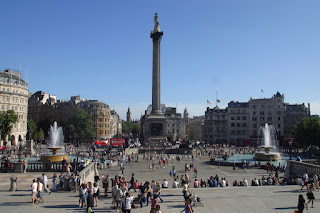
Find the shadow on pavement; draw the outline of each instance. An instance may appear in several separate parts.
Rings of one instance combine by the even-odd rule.
[[[284,210],[293,209],[297,209],[297,207],[281,207],[279,208],[273,208],[276,210]]]
[[[32,203],[30,202],[5,202],[1,203],[0,201],[0,206],[22,206],[29,205]]]

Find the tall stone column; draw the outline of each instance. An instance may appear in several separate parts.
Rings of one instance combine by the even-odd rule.
[[[162,115],[161,108],[161,88],[160,84],[161,80],[160,63],[160,49],[161,39],[163,35],[163,33],[160,29],[157,13],[156,12],[154,20],[155,24],[154,29],[151,33],[150,37],[153,39],[153,65],[152,86],[152,110],[151,114],[158,115]]]

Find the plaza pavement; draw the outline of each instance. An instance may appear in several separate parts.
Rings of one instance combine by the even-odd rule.
[[[301,192],[306,198],[306,190],[300,191],[299,186],[263,186],[251,187],[204,188],[192,189],[190,190],[203,199],[204,207],[195,207],[194,212],[225,212],[229,213],[236,212],[293,212],[297,205],[298,196]],[[0,212],[18,213],[19,212],[27,213],[32,212],[85,212],[85,210],[78,207],[78,193],[70,192],[57,192],[49,195],[45,192],[45,203],[31,206],[31,197],[30,186],[33,178],[40,177],[42,173],[14,174],[0,173]],[[239,169],[233,170],[232,167],[220,167],[220,169],[215,166],[206,164],[209,158],[205,158],[201,160],[195,158],[194,163],[199,172],[198,178],[207,178],[212,175],[218,174],[220,178],[225,177],[231,186],[234,180],[241,180],[245,177],[249,182],[255,177],[260,179],[263,175],[267,175],[266,171],[259,169],[251,169],[244,172]],[[158,168],[154,171],[150,172],[148,167],[148,163],[140,157],[139,162],[126,165],[125,177],[129,180],[131,176],[131,173],[135,173],[135,177],[139,182],[148,180],[163,181],[164,178],[170,179],[169,172],[174,163],[179,176],[184,173],[184,166],[186,162],[190,163],[192,159],[184,159],[179,162],[169,163],[166,168]],[[162,189],[163,203],[159,203],[164,213],[169,213],[180,212],[183,208],[183,204],[182,189]],[[111,198],[100,197],[98,207],[94,208],[94,212],[116,212],[111,207]],[[115,174],[122,175],[118,167],[113,167],[109,170],[99,171],[100,176],[108,174],[112,178]],[[14,192],[9,192],[10,184],[9,179],[11,176],[18,177],[18,191]],[[313,210],[310,207],[308,212],[319,212],[319,202],[320,192],[314,192],[316,198]],[[137,204],[138,209],[133,209],[132,212],[146,213],[150,211],[150,207],[145,206],[141,209]],[[48,177],[51,178],[53,174],[47,173]],[[169,188],[173,182],[169,180]],[[138,193],[133,193],[136,197]],[[191,175],[193,178],[193,171]]]

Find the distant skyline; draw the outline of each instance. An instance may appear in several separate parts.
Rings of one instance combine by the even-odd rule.
[[[215,107],[216,92],[220,101],[219,107],[224,108],[231,100],[243,102],[253,98],[269,98],[278,91],[285,96],[285,103],[311,103],[311,114],[320,114],[320,44],[319,40],[320,36],[320,1],[316,0],[302,1],[298,0],[268,1],[244,0],[233,0],[225,1],[213,0],[193,1],[189,0],[139,1],[71,0],[65,1],[17,0],[13,1],[3,0],[0,4],[0,71],[8,68],[17,70],[21,69],[23,78],[28,74],[29,92],[33,93],[40,90],[56,95],[58,99],[69,100],[70,96],[79,95],[83,98],[103,101],[118,112],[121,118],[125,120],[127,110],[130,105],[133,119],[139,119],[151,102],[152,52],[152,41],[149,35],[154,25],[153,21],[154,13],[158,12],[161,29],[164,33],[161,44],[161,103],[176,108],[181,114],[186,106],[190,116],[204,115],[207,106]],[[213,105],[207,104],[208,99]]]

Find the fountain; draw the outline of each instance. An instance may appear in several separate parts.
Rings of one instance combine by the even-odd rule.
[[[49,146],[46,148],[48,149],[52,152],[51,154],[47,154],[41,155],[40,160],[40,161],[45,162],[49,159],[53,162],[60,162],[64,159],[68,160],[68,156],[65,152],[64,143],[64,139],[63,134],[62,127],[58,127],[57,122],[53,122],[55,123],[51,126],[50,127],[49,135],[50,139]]]
[[[261,126],[259,130],[259,136],[261,131],[263,135],[262,145],[259,147],[260,149],[259,151],[255,153],[255,160],[268,161],[275,161],[280,160],[282,159],[280,154],[279,149],[278,142],[275,136],[275,130],[274,126],[270,125],[270,127],[266,122],[265,126]]]

